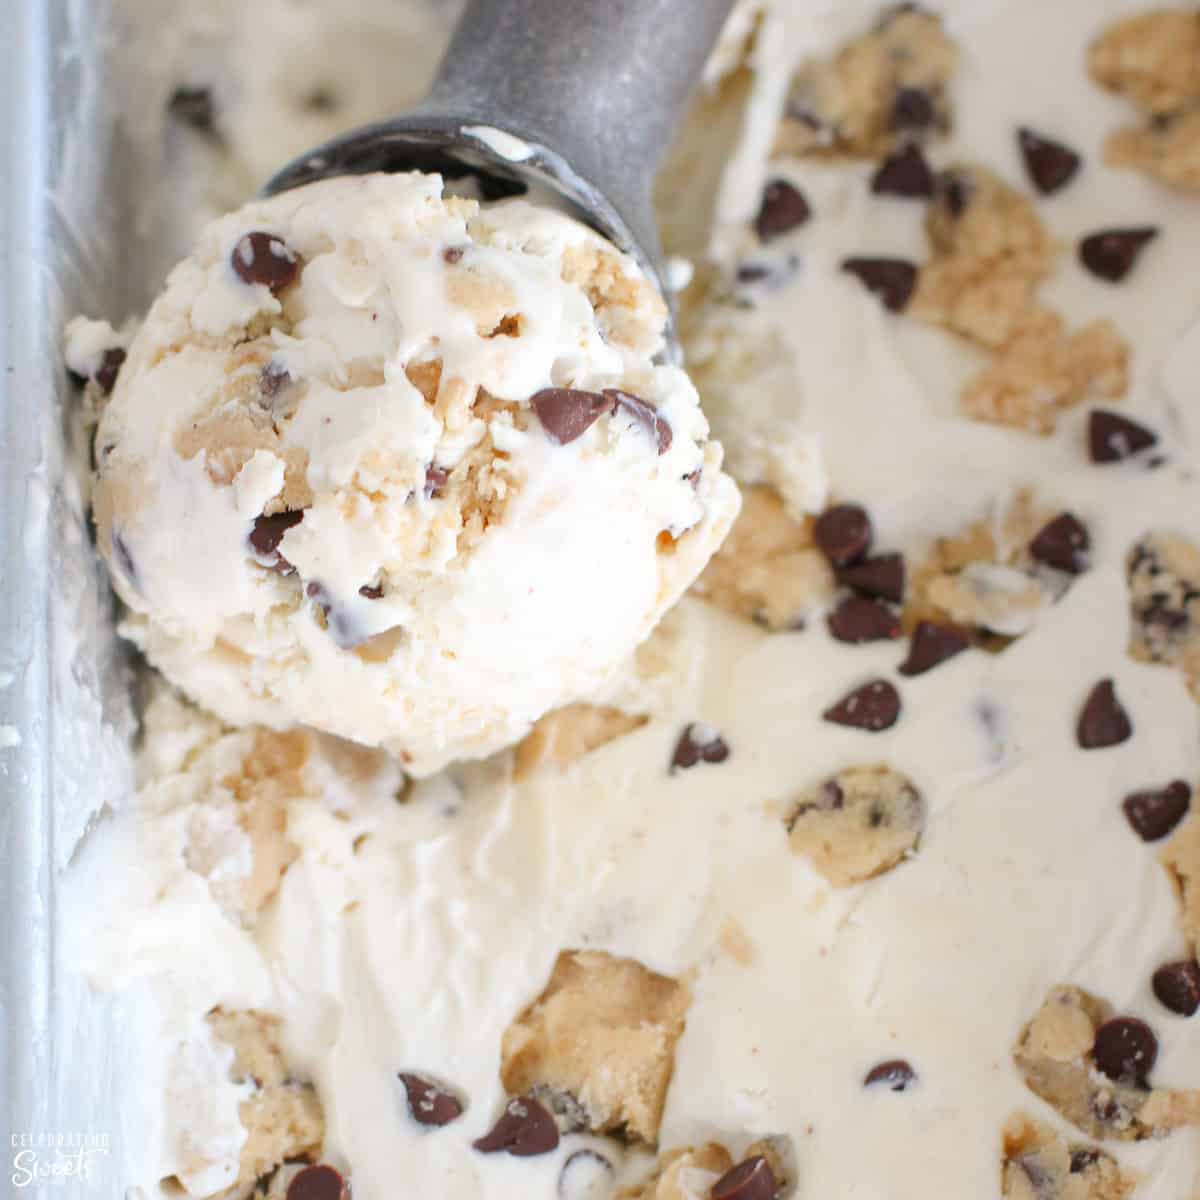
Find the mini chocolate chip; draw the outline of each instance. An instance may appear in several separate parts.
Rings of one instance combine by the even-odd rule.
[[[633,394],[619,389],[612,388],[603,390],[603,395],[611,400],[615,406],[621,408],[635,418],[638,423],[655,441],[658,455],[666,453],[671,447],[673,439],[671,427],[652,405]]]
[[[254,551],[264,559],[271,560],[270,565],[284,565],[290,572],[291,566],[278,551],[281,540],[288,530],[300,523],[304,516],[304,510],[284,510],[270,515],[263,514],[255,519],[248,540]]]
[[[1080,155],[1062,143],[1043,136],[1023,126],[1018,131],[1018,143],[1027,172],[1038,191],[1045,195],[1050,195],[1062,189],[1075,177],[1082,163]]]
[[[451,469],[432,465],[426,468],[425,477],[424,494],[425,498],[440,498],[449,479]]]
[[[215,132],[215,110],[211,90],[205,87],[179,87],[172,94],[168,101],[167,108],[171,116],[198,131],[208,133]]]
[[[1188,812],[1191,795],[1190,786],[1184,780],[1175,780],[1160,789],[1148,789],[1132,793],[1124,799],[1122,806],[1128,822],[1141,839],[1146,842],[1158,841],[1170,834]]]
[[[456,264],[462,260],[466,248],[458,246],[445,247],[442,255],[444,262],[450,265]]]
[[[114,347],[104,351],[100,364],[93,374],[92,378],[103,393],[107,395],[111,393],[115,385],[119,371],[127,356],[125,349],[118,347]]]
[[[760,241],[767,242],[805,224],[810,218],[811,211],[804,195],[790,183],[782,179],[774,179],[767,183],[763,192],[760,208],[754,222],[754,227]]]
[[[458,1098],[443,1088],[422,1076],[412,1073],[400,1072],[399,1077],[405,1087],[409,1114],[419,1124],[431,1127],[442,1127],[459,1118],[463,1112],[463,1106]]]
[[[340,1173],[333,1167],[327,1164],[316,1164],[305,1167],[293,1177],[287,1188],[286,1200],[349,1200],[350,1193],[348,1185]]]
[[[1096,1065],[1101,1072],[1114,1081],[1144,1086],[1157,1058],[1158,1046],[1157,1039],[1148,1025],[1139,1019],[1130,1017],[1115,1017],[1105,1022],[1097,1029],[1092,1052]]]
[[[711,1200],[774,1200],[778,1186],[770,1164],[764,1156],[757,1155],[746,1159],[729,1170],[714,1183],[709,1194]]]
[[[1095,463],[1108,463],[1120,461],[1156,444],[1157,436],[1143,425],[1109,410],[1095,409],[1089,414],[1088,433],[1088,442],[1091,461]]]
[[[1134,227],[1100,231],[1083,238],[1079,246],[1079,257],[1083,266],[1094,275],[1109,282],[1120,282],[1129,274],[1145,246],[1158,235],[1157,227]]]
[[[954,626],[940,625],[927,620],[919,622],[913,633],[907,657],[898,669],[901,674],[907,676],[921,675],[968,648],[969,642],[965,634]]]
[[[872,526],[868,515],[862,507],[854,504],[840,504],[827,509],[817,518],[814,527],[814,538],[818,546],[834,567],[847,566],[860,560],[868,551],[872,538]]]
[[[294,282],[300,270],[300,259],[278,235],[256,230],[245,235],[239,240],[231,254],[231,264],[236,274],[248,285],[266,285],[273,294],[277,295]]]
[[[718,764],[727,760],[730,754],[730,747],[716,731],[700,723],[689,723],[684,729],[675,747],[670,768],[671,773],[684,769],[689,769],[701,763]]]
[[[1081,1174],[1099,1160],[1099,1151],[1083,1148],[1072,1151],[1069,1164],[1069,1174]]]
[[[872,193],[909,198],[927,198],[933,195],[935,183],[933,173],[923,153],[915,143],[909,143],[893,153],[881,163],[871,180]]]
[[[533,1157],[553,1151],[559,1145],[559,1132],[553,1117],[547,1109],[531,1096],[525,1095],[510,1100],[500,1118],[487,1134],[473,1142],[474,1149],[486,1154],[504,1152],[517,1157]]]
[[[898,1059],[884,1061],[871,1068],[864,1079],[863,1086],[870,1086],[878,1084],[887,1084],[891,1091],[902,1092],[916,1080],[916,1073],[907,1061]]]
[[[857,563],[837,568],[836,573],[838,580],[861,595],[878,598],[897,604],[902,602],[905,583],[905,564],[903,556],[897,552],[866,558]]]
[[[889,127],[894,131],[910,131],[919,132],[929,129],[936,121],[936,109],[933,101],[928,92],[914,88],[902,88],[897,91],[892,104],[889,119]]]
[[[828,628],[835,639],[850,644],[857,644],[897,638],[901,635],[901,624],[896,614],[881,602],[861,596],[847,596],[840,600],[827,619]]]
[[[917,267],[907,260],[881,257],[851,257],[842,261],[842,269],[858,278],[869,291],[878,296],[886,308],[893,312],[899,312],[906,306],[916,285]]]
[[[551,440],[563,445],[571,443],[579,437],[602,415],[613,411],[614,401],[610,396],[585,390],[561,388],[548,388],[539,391],[532,396],[530,404]]]
[[[567,1157],[560,1172],[557,1185],[558,1200],[599,1200],[599,1197],[609,1195],[610,1189],[609,1185],[614,1173],[613,1164],[604,1156],[593,1150],[585,1148],[576,1151]]]
[[[363,585],[358,589],[359,595],[368,600],[376,600],[382,598],[384,594],[384,590],[382,586],[372,585]]]
[[[1193,1016],[1200,1008],[1200,966],[1192,959],[1165,964],[1157,969],[1152,976],[1152,988],[1156,997],[1169,1011],[1182,1016]]]
[[[891,728],[900,716],[901,704],[899,693],[891,683],[885,680],[877,679],[854,689],[823,713],[823,719],[829,722],[869,732],[879,732]]]
[[[1037,561],[1072,574],[1078,574],[1086,569],[1090,538],[1086,528],[1071,512],[1064,512],[1054,518],[1037,533],[1028,546],[1032,557]]]
[[[260,393],[264,398],[272,399],[278,395],[280,391],[292,383],[292,379],[287,369],[282,364],[273,361],[266,364],[260,373],[259,384]]]
[[[1088,750],[1113,746],[1124,742],[1132,736],[1133,728],[1129,717],[1117,698],[1112,679],[1103,679],[1094,685],[1085,702],[1079,716],[1077,726],[1077,741],[1081,748]]]
[[[960,218],[970,203],[974,188],[973,184],[969,176],[960,172],[946,171],[939,174],[936,181],[935,189],[938,200],[955,220]]]

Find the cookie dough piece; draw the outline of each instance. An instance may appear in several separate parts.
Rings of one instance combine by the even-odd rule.
[[[807,857],[833,887],[847,887],[887,872],[916,851],[924,825],[924,805],[919,792],[908,778],[886,766],[850,767],[799,795],[786,822],[791,850]]]
[[[613,1200],[709,1200],[714,1185],[737,1164],[758,1157],[765,1159],[776,1185],[774,1194],[777,1200],[786,1200],[796,1191],[797,1173],[794,1151],[790,1139],[785,1137],[768,1137],[750,1144],[737,1160],[722,1144],[710,1142],[698,1147],[677,1148],[662,1155],[650,1175],[638,1183],[621,1189]]]
[[[692,590],[726,611],[775,631],[802,628],[806,617],[832,600],[836,585],[832,570],[813,539],[814,519],[796,520],[788,513],[780,496],[770,487],[759,485],[743,489],[743,507],[732,531]]]
[[[1126,563],[1133,619],[1129,655],[1140,661],[1165,664],[1181,670],[1193,697],[1200,703],[1200,549],[1179,535],[1163,530],[1148,532],[1130,551]]]
[[[578,702],[556,710],[540,718],[516,749],[514,767],[516,778],[524,779],[543,766],[564,769],[591,752],[645,725],[649,719],[646,715],[628,713],[618,708]]]
[[[953,124],[948,87],[957,65],[958,51],[938,16],[911,4],[898,4],[884,13],[873,28],[842,47],[832,59],[803,63],[792,80],[774,151],[781,155],[822,155],[873,158],[883,155],[899,143],[944,134]]]
[[[683,1031],[690,997],[684,984],[648,970],[638,962],[592,951],[567,951],[560,954],[545,990],[506,1030],[502,1042],[501,1078],[509,1094],[531,1093],[574,1126],[596,1133],[615,1132],[654,1145],[674,1064],[675,1046]]]
[[[249,204],[206,227],[193,254],[177,267],[133,340],[97,429],[95,509],[99,545],[130,614],[123,627],[170,680],[230,724],[308,725],[396,754],[414,774],[428,774],[455,759],[481,757],[518,741],[538,717],[603,686],[700,572],[732,524],[739,503],[690,381],[679,369],[653,363],[664,337],[666,305],[634,262],[577,221],[520,199],[489,206],[443,194],[439,177],[412,173],[334,178]]]
[[[1159,9],[1122,20],[1108,28],[1089,48],[1088,65],[1091,76],[1098,85],[1125,98],[1143,112],[1148,119],[1143,125],[1120,128],[1110,135],[1105,147],[1106,161],[1113,166],[1133,168],[1175,189],[1200,192],[1200,16],[1193,9]]]
[[[1114,1015],[1110,1005],[1076,986],[1060,985],[1052,989],[1039,1010],[1021,1032],[1014,1050],[1014,1060],[1027,1086],[1068,1121],[1093,1138],[1131,1141],[1165,1136],[1175,1128],[1200,1123],[1200,1091],[1160,1089],[1132,1082],[1116,1082],[1097,1068],[1093,1053],[1098,1028]]]
[[[1177,829],[1159,855],[1180,897],[1182,929],[1195,956],[1200,956],[1200,812],[1193,811]]]
[[[1098,1148],[1068,1143],[1054,1128],[1021,1115],[1015,1115],[1006,1125],[1003,1135],[1003,1156],[1002,1179],[1004,1200],[1126,1200],[1135,1187],[1135,1179],[1124,1172],[1111,1156]]]
[[[240,1106],[239,1117],[248,1134],[241,1152],[237,1182],[214,1200],[244,1200],[253,1194],[258,1181],[269,1177],[286,1162],[318,1160],[324,1135],[324,1121],[321,1105],[311,1085],[290,1077],[279,1042],[279,1018],[255,1010],[227,1011],[217,1008],[207,1017],[216,1034],[234,1050],[233,1081],[248,1084],[253,1089]]]

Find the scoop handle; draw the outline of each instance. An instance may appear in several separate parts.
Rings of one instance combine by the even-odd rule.
[[[684,107],[734,0],[469,0],[442,64],[427,104],[443,111],[475,115],[481,123],[519,129],[560,154],[628,214],[646,209],[654,174],[682,117]]]

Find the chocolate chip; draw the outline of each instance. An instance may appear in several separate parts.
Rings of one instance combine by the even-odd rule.
[[[716,731],[705,725],[698,723],[689,723],[683,731],[675,747],[670,768],[671,773],[684,769],[689,769],[701,763],[718,764],[727,760],[730,754],[730,747]]]
[[[953,626],[940,625],[930,621],[920,621],[914,630],[907,657],[898,669],[901,674],[907,676],[919,676],[967,649],[969,642],[965,634]]]
[[[366,599],[375,600],[382,598],[384,594],[384,590],[382,586],[370,585],[363,585],[358,589],[359,595]]]
[[[871,180],[872,193],[909,198],[927,198],[933,195],[935,183],[933,173],[919,147],[913,143],[909,143],[892,154],[881,163]]]
[[[869,516],[862,507],[852,504],[842,504],[827,509],[817,518],[814,528],[814,538],[818,546],[834,567],[846,566],[860,560],[870,548],[873,532]]]
[[[863,1086],[872,1086],[878,1084],[886,1084],[892,1091],[901,1092],[916,1080],[916,1073],[907,1061],[898,1059],[884,1061],[871,1068],[864,1079]]]
[[[714,1183],[710,1192],[710,1200],[774,1200],[778,1186],[770,1164],[764,1156],[757,1155],[746,1159],[729,1170]]]
[[[1086,528],[1072,513],[1064,512],[1054,518],[1035,535],[1029,546],[1032,557],[1039,562],[1072,574],[1078,574],[1086,569],[1090,538]]]
[[[1084,267],[1094,275],[1109,282],[1119,282],[1129,274],[1145,246],[1158,235],[1157,227],[1134,227],[1100,231],[1083,238],[1079,246],[1079,258]]]
[[[577,389],[549,388],[535,393],[530,400],[532,408],[551,439],[562,445],[569,444],[579,437],[602,415],[613,411],[615,401],[608,395]]]
[[[936,110],[933,100],[927,91],[914,88],[902,88],[897,91],[893,101],[889,117],[889,127],[894,131],[906,131],[921,132],[929,129],[936,121]]]
[[[761,241],[768,242],[804,224],[810,219],[811,211],[804,195],[790,183],[782,179],[774,179],[765,185],[759,211],[754,222],[755,231]]]
[[[1069,1163],[1069,1174],[1081,1174],[1099,1160],[1099,1151],[1083,1148],[1072,1151]]]
[[[1088,442],[1091,461],[1095,463],[1108,463],[1120,461],[1156,444],[1157,436],[1143,425],[1110,410],[1094,409],[1089,415]]]
[[[917,267],[907,260],[879,257],[852,257],[842,261],[842,269],[858,278],[869,291],[878,296],[886,308],[894,312],[899,312],[906,306],[915,287],[917,276]]]
[[[960,218],[966,210],[973,194],[974,186],[969,176],[961,172],[945,171],[938,175],[936,182],[936,197],[954,219]]]
[[[899,693],[891,683],[885,680],[877,679],[854,689],[822,714],[825,721],[870,732],[878,732],[891,728],[900,716],[901,704]]]
[[[902,601],[905,582],[905,564],[903,556],[898,553],[889,553],[864,559],[857,563],[838,568],[836,572],[838,580],[861,595],[874,597],[898,604]]]
[[[1169,963],[1159,967],[1152,976],[1152,988],[1156,997],[1169,1011],[1182,1016],[1193,1016],[1200,1008],[1200,966],[1193,959]]]
[[[558,1200],[598,1200],[610,1194],[610,1185],[614,1172],[613,1164],[605,1157],[593,1150],[584,1148],[576,1151],[567,1157],[560,1172],[557,1185]]]
[[[1157,1058],[1158,1046],[1156,1036],[1145,1022],[1133,1017],[1117,1017],[1104,1022],[1096,1031],[1092,1052],[1097,1068],[1112,1080],[1123,1083],[1144,1086]]]
[[[442,1127],[459,1118],[463,1112],[463,1105],[456,1096],[424,1077],[413,1073],[400,1072],[399,1077],[405,1087],[409,1114],[419,1124],[431,1127]]]
[[[1038,191],[1045,195],[1052,194],[1062,189],[1075,177],[1082,163],[1080,155],[1062,143],[1043,136],[1026,127],[1018,129],[1018,142],[1027,172]]]
[[[459,263],[463,258],[465,251],[465,247],[455,246],[451,246],[444,249],[442,256],[445,263],[451,265]]]
[[[1141,839],[1146,842],[1158,841],[1170,834],[1188,812],[1192,790],[1184,780],[1175,780],[1160,789],[1148,789],[1132,793],[1124,799],[1122,806],[1128,822]]]
[[[284,510],[270,515],[263,514],[255,519],[248,540],[254,551],[264,560],[264,564],[288,574],[293,569],[290,563],[277,551],[284,534],[303,520],[304,510]]]
[[[231,255],[231,264],[235,272],[243,282],[252,285],[265,285],[276,296],[294,282],[300,270],[300,259],[278,235],[260,231],[245,234],[238,242]]]
[[[114,347],[104,351],[100,364],[93,374],[92,378],[103,393],[107,395],[111,393],[115,385],[119,371],[127,356],[125,349],[118,347]]]
[[[286,1200],[349,1200],[350,1194],[349,1187],[340,1173],[333,1167],[327,1164],[316,1164],[305,1167],[293,1177],[287,1188]]]
[[[1103,679],[1094,686],[1088,696],[1080,713],[1077,725],[1077,741],[1082,749],[1106,748],[1122,743],[1132,737],[1133,729],[1130,719],[1117,698],[1112,679]]]
[[[266,364],[260,373],[259,384],[260,394],[267,399],[273,399],[285,388],[291,384],[292,379],[287,369],[282,364],[273,361]]]
[[[666,453],[672,445],[673,437],[670,425],[657,411],[654,406],[635,395],[619,389],[605,389],[603,395],[611,400],[616,407],[623,410],[635,418],[638,423],[655,441],[658,455]]]
[[[430,464],[425,473],[424,496],[428,499],[441,497],[450,475],[450,469]]]
[[[168,101],[167,108],[171,116],[197,131],[211,134],[215,129],[215,110],[211,90],[204,87],[179,87],[173,92]]]
[[[840,600],[827,619],[828,628],[834,638],[844,643],[855,644],[898,638],[901,633],[901,625],[898,617],[890,608],[878,601],[861,596],[848,596]]]
[[[487,1134],[473,1142],[474,1149],[486,1154],[504,1152],[517,1157],[530,1157],[552,1152],[559,1144],[559,1135],[557,1125],[548,1110],[527,1094],[510,1100],[500,1118]]]

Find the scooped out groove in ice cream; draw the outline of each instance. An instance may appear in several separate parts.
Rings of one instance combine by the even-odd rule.
[[[686,374],[653,361],[662,344],[666,306],[633,261],[575,220],[517,199],[490,207],[443,194],[439,177],[414,173],[332,179],[251,204],[208,225],[193,255],[175,269],[133,341],[97,427],[94,509],[100,545],[129,614],[122,629],[172,681],[229,723],[309,724],[398,754],[415,774],[516,741],[541,714],[601,686],[698,574],[726,534],[739,502]]]

